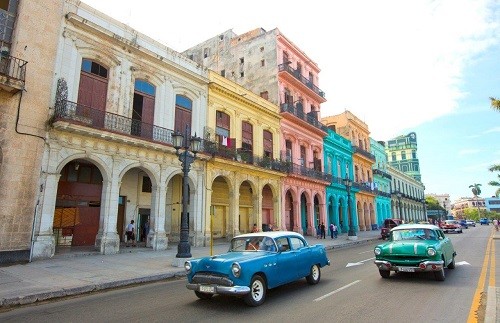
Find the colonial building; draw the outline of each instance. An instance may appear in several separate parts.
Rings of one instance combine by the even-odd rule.
[[[330,185],[326,187],[328,224],[333,223],[338,227],[339,232],[348,232],[351,226],[355,233],[358,227],[358,220],[355,214],[356,194],[359,190],[355,187],[348,187],[347,180],[353,179],[353,171],[352,148],[350,141],[336,133],[332,130],[328,128],[328,135],[324,140],[324,153],[325,169],[327,173],[332,175],[332,180]]]
[[[352,143],[353,159],[353,187],[357,188],[356,197],[356,206],[359,229],[365,231],[376,229],[377,223],[375,208],[375,198],[376,194],[374,184],[372,166],[375,162],[375,157],[370,151],[370,141],[368,125],[349,111],[346,111],[340,114],[322,118],[322,122],[342,136],[348,139]]]
[[[46,139],[47,118],[53,97],[51,94],[54,64],[55,60],[62,7],[62,1],[26,1],[9,0],[0,2],[0,88],[0,202],[1,206],[0,211],[0,263],[27,261],[31,259],[32,229],[35,224],[35,218],[42,208],[39,193],[47,190],[46,185],[40,179],[41,162]]]
[[[462,197],[450,204],[449,196],[448,195],[447,206],[451,207],[451,212],[455,218],[467,218],[465,211],[467,209],[473,209],[479,211],[479,216],[482,217],[481,213],[487,210],[486,199],[479,197]],[[448,207],[447,210],[450,210]]]
[[[389,164],[396,169],[413,177],[418,181],[421,181],[419,161],[417,157],[417,149],[418,149],[416,133],[412,132],[406,135],[402,135],[390,140],[388,140],[385,148],[389,160]]]
[[[331,177],[323,170],[323,138],[327,135],[326,127],[319,122],[320,104],[326,101],[324,92],[319,89],[318,84],[320,70],[315,62],[287,38],[277,28],[268,32],[260,27],[238,36],[231,29],[183,52],[189,58],[198,63],[206,66],[274,104],[280,106],[281,120],[281,158],[288,162],[287,176],[282,180],[282,228],[308,234],[314,234],[316,225],[326,222],[326,204],[325,187],[330,184]],[[244,141],[242,148],[247,148]]]
[[[205,151],[212,156],[206,163],[207,193],[206,191],[207,203],[205,212],[207,216],[205,232],[212,232],[214,238],[230,238],[237,234],[250,232],[255,224],[264,231],[270,228],[284,228],[281,199],[281,180],[286,174],[286,165],[279,161],[280,149],[280,115],[278,106],[245,89],[241,86],[211,71],[209,71],[209,82],[208,122],[205,132]]]
[[[104,254],[117,253],[124,238],[124,228],[133,219],[136,224],[137,236],[155,250],[166,249],[169,243],[179,240],[183,178],[181,164],[172,145],[172,133],[177,130],[190,135],[203,133],[207,117],[208,71],[184,56],[77,0],[52,1],[63,4],[63,8],[44,10],[38,21],[51,26],[56,34],[49,50],[56,59],[43,84],[51,84],[45,91],[51,96],[41,105],[51,107],[48,133],[44,149],[41,178],[40,204],[36,211],[33,254],[35,258],[51,257],[58,246],[69,245],[74,246],[91,245]],[[188,181],[189,207],[189,238],[192,245],[203,245],[206,241],[206,225],[204,216],[206,192],[205,161],[210,155],[199,154],[191,168]],[[147,220],[150,224],[149,234],[145,237],[140,229]],[[38,57],[37,64],[48,63]]]
[[[427,219],[425,212],[426,211],[424,193],[425,187],[422,183],[411,176],[404,173],[388,165],[387,172],[391,177],[391,190],[392,198],[391,202],[392,206],[391,208],[393,217],[403,219],[406,223],[411,222],[426,221]]]
[[[385,143],[376,141],[374,139],[370,138],[371,153],[375,156],[375,162],[372,167],[376,195],[375,199],[377,218],[377,222],[380,227],[383,224],[384,220],[393,217],[391,206],[391,184],[392,176],[387,172],[388,164],[387,155],[385,151]]]

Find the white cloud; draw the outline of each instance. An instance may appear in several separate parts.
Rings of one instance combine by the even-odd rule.
[[[485,131],[484,130],[484,134],[486,134],[500,132],[500,127],[497,127],[489,129]]]
[[[479,153],[481,151],[478,149],[463,149],[458,152],[458,154],[459,156],[470,155]]]

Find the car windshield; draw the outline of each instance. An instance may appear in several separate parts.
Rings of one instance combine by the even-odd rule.
[[[248,251],[254,252],[255,251],[265,251],[276,252],[277,250],[275,241],[272,238],[263,236],[254,236],[250,237],[237,237],[233,238],[231,242],[231,246],[229,251],[235,252]]]
[[[392,241],[413,240],[437,240],[437,236],[435,231],[430,229],[419,228],[416,228],[412,229],[398,230],[392,231]]]

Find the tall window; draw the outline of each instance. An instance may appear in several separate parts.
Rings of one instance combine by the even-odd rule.
[[[402,160],[406,160],[406,152],[405,151],[401,151],[401,158]]]
[[[143,80],[139,79],[135,81],[132,118],[132,125],[131,134],[143,137],[152,138],[154,118],[155,89],[153,85]]]
[[[232,143],[230,138],[230,116],[227,114],[221,111],[216,111],[216,139],[218,143],[224,146],[232,147]]]
[[[108,82],[108,72],[107,68],[94,61],[87,59],[83,59],[81,69],[78,97],[78,104],[93,108],[98,110],[105,111],[106,107],[106,101]]]
[[[242,122],[242,148],[245,150],[249,152],[253,152],[253,126],[249,122],[243,121]]]
[[[288,162],[292,162],[293,158],[292,149],[292,142],[290,140],[286,140],[285,142],[286,152],[286,161]]]
[[[271,132],[267,130],[264,130],[263,133],[263,142],[264,152],[264,156],[272,159],[273,157],[273,136]]]
[[[397,160],[396,157],[396,153],[394,152],[392,152],[391,157],[392,161],[396,161]]]
[[[176,95],[175,121],[175,131],[178,131],[184,134],[186,127],[191,127],[192,111],[192,101],[188,98],[182,95]]]
[[[306,150],[305,146],[300,146],[300,153],[301,157],[300,160],[300,164],[301,166],[305,166],[306,162]]]
[[[417,158],[416,155],[416,150],[412,150],[412,159],[416,159]]]

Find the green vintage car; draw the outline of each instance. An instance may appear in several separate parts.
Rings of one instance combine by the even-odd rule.
[[[374,250],[375,256],[375,264],[379,270],[381,277],[389,279],[391,271],[400,272],[434,272],[435,279],[439,281],[445,281],[445,272],[443,268],[454,269],[456,252],[451,241],[443,232],[439,227],[428,224],[404,224],[396,227],[391,230],[388,242],[376,246]]]

